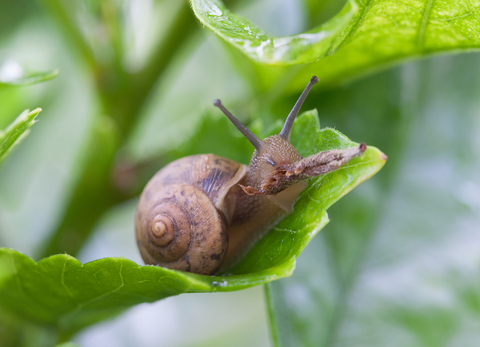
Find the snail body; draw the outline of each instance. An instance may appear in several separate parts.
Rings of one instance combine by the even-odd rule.
[[[188,272],[211,275],[234,265],[272,227],[292,211],[299,194],[306,186],[305,179],[333,171],[353,158],[362,154],[366,149],[365,144],[345,150],[334,150],[322,152],[304,159],[289,142],[294,119],[312,86],[319,80],[313,77],[290,113],[280,134],[260,140],[227,111],[218,99],[214,102],[255,147],[249,167],[212,154],[185,157],[172,162],[156,173],[143,190],[138,203],[135,216],[135,230],[138,247],[145,263]]]

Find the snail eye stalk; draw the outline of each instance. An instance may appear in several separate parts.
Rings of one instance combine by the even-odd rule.
[[[289,114],[281,131],[279,135],[286,140],[290,142],[290,137],[293,126],[294,121],[300,110],[300,109],[309,93],[314,84],[315,84],[319,81],[317,77],[313,76],[299,98],[295,104],[293,108]]]
[[[215,99],[213,105],[221,109],[222,111],[229,119],[241,133],[245,136],[258,152],[259,152],[263,144],[262,140],[261,140],[257,137],[246,127],[226,109],[223,105],[219,99]]]

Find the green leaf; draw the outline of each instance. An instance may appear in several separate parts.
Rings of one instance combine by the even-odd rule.
[[[40,107],[30,112],[26,110],[19,115],[4,131],[0,130],[0,164],[6,156],[14,146],[20,142],[28,133],[30,127],[35,123],[35,118],[41,111]]]
[[[56,347],[81,347],[75,343],[71,342],[65,342],[67,343],[62,343],[55,346]]]
[[[457,53],[477,50],[480,46],[480,37],[477,33],[480,29],[480,22],[476,13],[480,6],[479,1],[457,1],[411,0],[402,1],[374,0],[361,1],[351,0],[357,3],[359,10],[350,24],[338,38],[329,53],[335,55],[323,59],[302,69],[291,86],[293,90],[301,89],[304,80],[310,77],[313,71],[321,77],[320,82],[325,85],[337,85],[348,81],[359,76],[406,61],[440,53]]]
[[[357,10],[357,5],[354,1],[348,3],[339,14],[326,23],[311,30],[300,34],[282,37],[275,37],[266,33],[260,28],[246,19],[229,11],[220,0],[191,0],[192,7],[198,19],[225,40],[241,50],[251,58],[260,62],[273,65],[300,64],[316,61],[328,51],[337,36],[350,21]]]
[[[394,1],[388,0],[350,0],[341,12],[321,26],[305,33],[284,37],[271,37],[245,19],[226,10],[222,2],[218,0],[192,0],[192,6],[199,20],[228,42],[252,59],[258,62],[270,65],[311,63],[294,72],[295,79],[286,84],[291,91],[301,90],[313,73],[320,77],[320,84],[326,86],[335,86],[360,76],[404,61],[440,53],[477,50],[480,46],[480,22],[476,13],[480,6],[477,1],[449,1],[415,0]],[[329,33],[321,40],[307,44],[298,38],[304,35],[314,33],[322,34],[325,29]],[[277,74],[285,75],[284,71],[280,68]]]
[[[3,88],[15,86],[29,85],[47,81],[54,78],[59,74],[59,70],[56,69],[45,72],[37,73],[31,73],[23,75],[23,76],[10,79],[4,79],[0,78],[0,89]]]
[[[95,322],[117,314],[127,308],[139,303],[152,302],[178,294],[237,290],[246,288],[283,277],[290,273],[291,268],[285,269],[281,265],[275,268],[249,275],[225,277],[213,277],[190,274],[153,266],[140,266],[129,260],[121,258],[105,258],[82,265],[78,260],[65,254],[51,256],[36,263],[28,257],[14,250],[0,248],[0,307],[3,311],[34,322],[54,325],[63,332],[70,333]]]
[[[218,276],[206,276],[176,271],[154,266],[140,266],[129,260],[121,258],[106,258],[82,264],[74,258],[65,254],[51,256],[36,263],[25,255],[10,249],[0,249],[0,309],[7,313],[35,322],[56,326],[61,331],[68,334],[88,325],[116,314],[138,303],[151,302],[182,293],[197,293],[240,290],[291,275],[297,257],[313,237],[328,221],[326,209],[361,182],[376,173],[385,164],[385,155],[375,148],[370,146],[363,156],[355,159],[335,172],[313,179],[297,203],[294,212],[263,238],[240,264],[226,274]],[[303,156],[328,149],[352,147],[356,144],[334,129],[320,130],[316,111],[310,111],[297,118],[292,137],[292,142]]]
[[[384,165],[386,158],[384,154],[374,147],[370,147],[361,158],[352,160],[347,164],[333,173],[312,179],[307,189],[302,193],[300,198],[296,203],[293,213],[285,219],[257,243],[255,247],[244,260],[230,272],[236,274],[249,273],[255,271],[261,271],[276,264],[285,262],[294,265],[297,257],[311,240],[329,221],[326,210],[339,199],[360,183],[370,177]],[[323,151],[336,148],[349,148],[357,145],[339,132],[330,128],[319,130],[318,112],[314,110],[305,113],[296,120],[291,137],[291,142],[299,152],[304,157]],[[271,133],[278,133],[281,127],[272,129]]]

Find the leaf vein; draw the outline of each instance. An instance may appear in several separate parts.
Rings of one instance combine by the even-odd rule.
[[[12,262],[13,267],[15,271],[15,277],[17,285],[19,290],[22,294],[23,295],[25,295],[18,273],[18,270],[15,263],[15,260],[12,254],[10,254],[10,255]]]
[[[468,11],[472,14],[475,19],[480,22],[480,18],[477,16],[476,11],[475,12],[472,8],[472,5],[470,1],[471,0],[465,0],[461,2],[461,5],[466,3],[467,7],[468,7]]]
[[[418,32],[417,45],[418,50],[419,52],[423,51],[423,50],[425,46],[425,41],[426,31],[429,21],[429,19],[433,6],[435,0],[428,0],[422,15]]]
[[[357,21],[346,35],[342,35],[337,38],[339,39],[334,40],[328,50],[326,54],[328,56],[332,55],[336,52],[350,40],[362,25],[367,14],[371,6],[372,0],[366,0],[366,2],[361,1],[361,4],[363,7],[362,11]]]
[[[453,17],[441,18],[436,18],[436,20],[449,22],[450,21],[451,21],[468,17],[473,16],[475,15],[471,12],[470,12],[463,15]]]
[[[120,275],[122,282],[120,285],[113,289],[109,291],[99,295],[96,297],[90,299],[83,302],[79,302],[77,306],[74,309],[63,314],[64,317],[74,313],[78,311],[87,305],[94,302],[99,300],[120,290],[124,285],[123,277],[124,276]],[[120,273],[124,264],[120,263]],[[94,274],[95,279],[96,278],[95,276],[98,271]]]
[[[395,1],[397,0],[393,1],[391,1],[398,5],[399,4],[404,6],[418,13],[422,13],[422,12],[414,7],[400,1]]]
[[[64,280],[64,276],[66,268],[67,260],[66,258],[64,263],[61,275],[61,283],[63,287],[69,296],[76,302],[76,301],[73,295],[69,289],[68,288]]]

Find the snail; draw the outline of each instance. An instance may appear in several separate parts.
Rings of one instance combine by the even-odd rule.
[[[289,114],[280,133],[260,140],[228,111],[217,98],[214,103],[249,141],[255,149],[249,167],[212,154],[188,156],[172,162],[156,173],[143,190],[138,203],[135,215],[135,229],[137,244],[145,263],[173,269],[207,275],[212,275],[235,265],[265,233],[291,212],[299,195],[306,187],[306,179],[336,170],[352,158],[362,155],[366,148],[364,143],[346,150],[329,150],[304,158],[297,151],[289,142],[294,120],[313,85],[319,81],[314,75]]]

